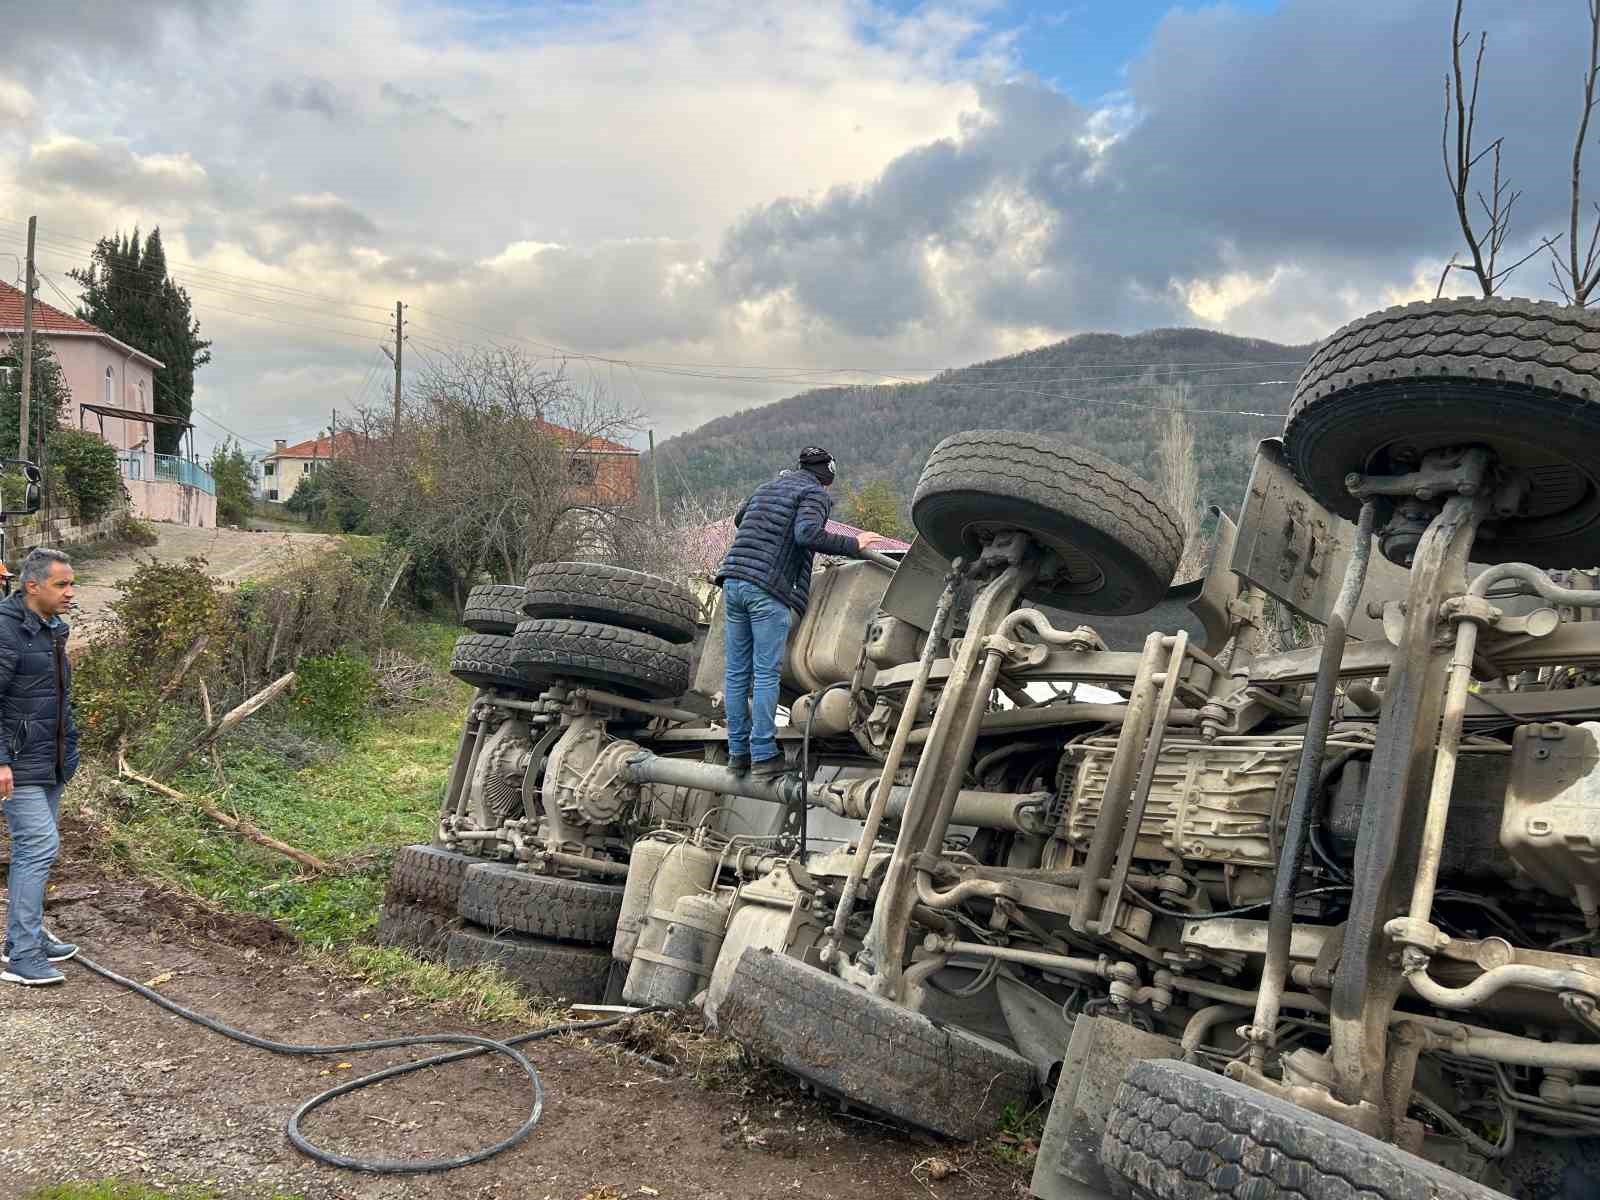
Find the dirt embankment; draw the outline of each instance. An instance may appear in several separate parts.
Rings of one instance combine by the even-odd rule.
[[[75,566],[78,585],[74,609],[69,615],[76,642],[91,638],[107,607],[119,595],[116,584],[132,576],[146,559],[182,560],[191,557],[205,558],[211,573],[226,582],[234,583],[270,574],[274,565],[288,555],[333,544],[331,535],[305,532],[257,532],[228,529],[203,529],[160,523],[153,525],[159,536],[158,544],[102,557],[88,557]]]
[[[743,1095],[702,1090],[690,1077],[661,1074],[623,1053],[606,1035],[534,1043],[529,1049],[547,1088],[544,1118],[529,1141],[483,1165],[431,1176],[372,1176],[321,1167],[298,1155],[283,1138],[284,1122],[301,1101],[343,1078],[431,1052],[424,1049],[325,1059],[280,1057],[223,1040],[69,964],[67,986],[36,990],[0,985],[0,1129],[0,1196],[21,1196],[43,1183],[111,1176],[207,1185],[226,1196],[264,1196],[278,1190],[307,1198],[485,1197],[616,1200],[622,1197],[723,1200],[778,1196],[988,1198],[1023,1195],[1023,1175],[974,1150],[949,1147],[836,1113],[785,1087],[763,1085]],[[267,921],[212,913],[188,899],[101,871],[85,854],[85,830],[69,825],[49,909],[49,924],[101,963],[223,1020],[270,1037],[315,1043],[376,1039],[444,1028],[509,1036],[515,1029],[471,1029],[407,1000],[318,971]],[[528,1112],[529,1086],[513,1065],[487,1057],[411,1075],[334,1103],[306,1121],[309,1137],[338,1152],[372,1157],[429,1157],[462,1153],[508,1135]],[[934,1157],[963,1168],[940,1180]]]

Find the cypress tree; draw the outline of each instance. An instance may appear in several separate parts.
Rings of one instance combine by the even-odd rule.
[[[141,244],[140,231],[101,238],[92,252],[89,267],[69,273],[83,289],[77,316],[166,365],[154,375],[153,412],[190,419],[196,369],[210,361],[210,342],[201,338],[187,291],[169,277],[159,227]],[[155,426],[156,449],[161,453],[179,453],[184,429],[179,426]]]

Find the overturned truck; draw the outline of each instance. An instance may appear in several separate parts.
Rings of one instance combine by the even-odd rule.
[[[1516,301],[1437,301],[1388,310],[1348,325],[1317,349],[1300,380],[1282,438],[1262,443],[1236,520],[1218,512],[1196,577],[1174,583],[1184,534],[1146,480],[1049,435],[985,431],[948,436],[930,455],[911,506],[918,539],[904,558],[824,566],[784,660],[786,777],[762,782],[728,768],[721,712],[722,622],[674,584],[595,563],[542,564],[523,586],[475,590],[453,669],[475,687],[432,844],[398,852],[380,935],[459,965],[493,960],[533,989],[574,999],[699,1005],[711,1021],[824,1094],[950,1138],[982,1136],[1005,1107],[1054,1093],[1032,1189],[1040,1196],[1459,1197],[1596,1195],[1600,1182],[1600,593],[1600,479],[1600,314]],[[1283,649],[1284,614],[1305,637]]]

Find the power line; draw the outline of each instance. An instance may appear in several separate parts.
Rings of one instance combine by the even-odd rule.
[[[262,313],[238,310],[215,303],[202,293],[196,297],[198,307],[205,311],[226,313],[250,320],[256,320],[338,336],[367,340],[372,336],[358,330],[329,325],[312,325],[301,322],[289,321]],[[360,324],[374,324],[383,328],[383,322],[370,322],[366,318],[335,314],[312,313],[323,320],[354,322]],[[124,287],[119,289],[127,294],[156,299],[163,298],[160,292],[140,288]],[[239,295],[246,303],[283,304],[283,300]],[[68,300],[69,307],[75,307],[76,302]],[[0,241],[6,236],[0,232]],[[58,287],[57,293],[64,296]],[[60,251],[49,251],[59,255]]]
[[[168,257],[168,267],[176,265],[190,272],[212,277],[224,282],[233,282],[260,288],[268,288],[305,298],[344,305],[352,305],[386,313],[386,306],[350,300],[343,297],[333,297],[250,276],[243,276]],[[54,231],[48,236],[50,240],[64,247],[71,247],[74,253],[81,253],[78,246],[92,251],[98,248],[99,240]],[[0,216],[0,224],[22,225],[26,223],[13,217]]]
[[[270,448],[263,443],[247,437],[231,429],[201,410],[192,408],[191,415],[198,416],[242,443],[248,443],[261,449],[270,451]]]
[[[790,366],[741,363],[696,363],[668,360],[634,359],[592,353],[494,329],[432,308],[412,310],[427,313],[442,321],[574,359],[631,366],[636,369],[745,382],[789,382],[772,376],[790,376],[795,383],[829,375],[866,374],[908,383],[904,376],[987,371],[1019,372],[1060,369],[1053,366],[1033,368],[1017,364],[895,368]],[[317,292],[169,258],[167,265],[182,267],[192,275],[184,284],[257,303],[282,304],[288,296],[299,297],[298,308],[307,300],[338,309],[359,308],[388,314],[387,306]],[[1305,360],[1265,360],[1242,364],[1104,361],[1075,363],[1072,370],[1120,368],[1125,371],[1149,369],[1158,374],[1233,372],[1268,367],[1304,365]],[[39,241],[63,255],[97,249],[100,240],[56,231],[40,235]],[[393,327],[386,320],[342,314],[335,319],[388,329]],[[293,325],[271,317],[212,306],[224,313]],[[431,335],[447,344],[466,345],[462,338],[434,330]],[[1061,375],[1061,382],[1087,383],[1096,381]],[[0,224],[23,225],[18,218],[0,216]],[[725,371],[764,372],[758,375],[710,374]],[[316,326],[300,325],[321,332],[335,332]],[[132,271],[153,275],[137,265]],[[1126,375],[1107,378],[1133,378]]]
[[[208,311],[226,313],[248,320],[260,321],[282,326],[306,330],[327,336],[357,341],[368,345],[372,344],[372,337],[359,331],[286,320],[259,313],[247,312],[228,308],[205,301],[205,306]],[[129,288],[125,289],[129,294],[160,299],[158,293]]]
[[[902,367],[889,371],[871,367],[826,367],[725,363],[688,363],[669,360],[630,359],[587,352],[497,330],[452,316],[435,309],[413,306],[412,312],[430,314],[435,318],[511,341],[517,341],[570,358],[631,365],[640,369],[716,370],[762,371],[801,375],[844,374],[900,375],[913,374],[935,375],[950,372],[1040,370],[1060,369],[1056,366],[1033,368],[1016,365],[1001,366],[993,365],[949,366],[922,368]],[[1153,368],[1169,371],[1194,371],[1199,372],[1248,370],[1259,367],[1303,366],[1307,359],[1285,360],[1274,359],[1242,364],[1147,362],[1092,362],[1075,364],[1075,368],[1090,369],[1127,368]]]
[[[1142,390],[1169,385],[1176,377],[1200,374],[1235,373],[1302,364],[1302,360],[1264,360],[1245,364],[1079,363],[1069,369],[1075,373],[1024,379],[971,382],[941,376],[980,371],[1028,372],[1061,369],[1057,367],[995,366],[884,370],[864,367],[791,367],[727,364],[695,364],[592,354],[485,327],[433,310],[426,310],[441,320],[586,363],[593,377],[593,364],[622,365],[635,374],[644,371],[676,377],[763,384],[826,384],[873,387],[922,384],[971,391],[1000,391],[1080,404],[1279,420],[1282,414],[1241,409],[1191,408],[1083,395],[1018,385],[1059,382],[1076,386],[1109,385],[1117,389]],[[209,311],[369,344],[370,334],[329,324],[314,325],[226,307],[204,300]],[[386,312],[378,306],[331,297],[190,265],[190,269],[228,281],[275,289],[289,295],[297,294],[327,305],[352,305]],[[203,279],[197,285],[249,303],[284,304],[285,296],[266,294]],[[1198,381],[1184,377],[1181,381],[1190,387],[1233,387],[1274,385],[1288,381]],[[326,322],[341,321],[389,329],[388,323],[341,313],[317,315]],[[44,240],[53,254],[68,255],[62,247],[75,240],[93,249],[99,243],[57,234]],[[852,374],[876,376],[885,383],[848,385],[829,377]],[[463,340],[430,328],[420,330],[447,344],[467,345]],[[1082,369],[1123,368],[1118,375],[1082,377]],[[130,294],[159,298],[161,293],[127,288]],[[48,276],[49,285],[72,307],[73,303]],[[932,374],[932,379],[912,379],[910,374]],[[141,267],[134,270],[151,278],[155,275]]]

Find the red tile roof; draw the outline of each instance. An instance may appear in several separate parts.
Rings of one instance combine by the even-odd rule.
[[[331,458],[335,453],[346,454],[357,448],[359,435],[352,431],[339,431],[336,444],[331,437],[324,436],[299,442],[263,456],[263,461],[282,458],[304,459]],[[543,421],[544,428],[565,447],[599,453],[605,452],[638,455],[637,450],[600,436],[591,436],[581,445],[576,444],[582,436],[581,432]]]
[[[733,519],[729,517],[700,527],[693,532],[693,539],[704,546],[718,546],[718,557],[732,541],[735,530]],[[910,544],[899,539],[879,534],[869,541],[867,548],[888,554],[909,552]],[[856,539],[864,531],[852,525],[831,518],[825,523],[828,532]]]
[[[74,316],[63,312],[38,299],[36,294],[33,307],[35,330],[84,334],[104,334],[97,327]],[[0,281],[0,332],[21,332],[24,326],[24,291]]]
[[[46,334],[98,337],[160,368],[165,365],[153,357],[127,345],[108,333],[91,324],[46,303],[35,295],[33,306],[35,331]],[[24,327],[24,294],[22,290],[0,281],[0,334],[20,334]]]
[[[638,455],[639,451],[613,440],[597,435],[592,435],[578,444],[584,436],[581,432],[542,420],[539,425],[565,448],[601,452],[624,453]]]
[[[909,551],[910,543],[885,535],[878,534],[868,543],[868,548],[883,553],[901,553]],[[830,518],[825,525],[829,532],[849,537],[858,537],[864,531],[858,527]]]
[[[348,453],[357,448],[358,435],[351,431],[341,431],[334,437],[324,436],[303,441],[272,452],[264,456],[263,461],[282,458],[313,459],[333,457],[335,452]]]

